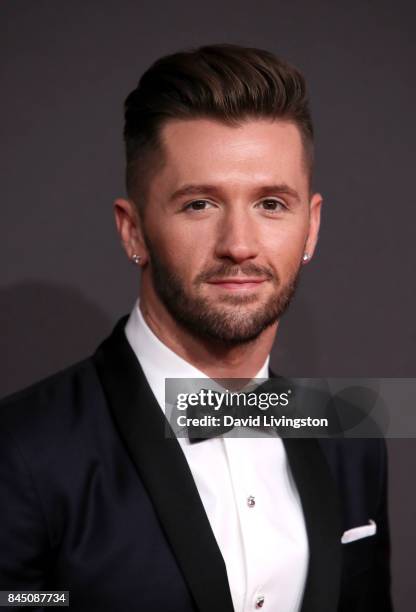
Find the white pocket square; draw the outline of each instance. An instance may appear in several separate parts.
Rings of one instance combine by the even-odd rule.
[[[368,525],[361,526],[350,529],[344,532],[341,539],[341,543],[346,544],[366,537],[376,535],[377,527],[375,521],[370,519]]]

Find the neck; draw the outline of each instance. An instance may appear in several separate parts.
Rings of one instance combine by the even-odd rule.
[[[252,378],[259,372],[271,350],[277,329],[278,323],[267,328],[255,339],[246,343],[233,346],[226,345],[222,342],[196,336],[179,324],[159,301],[152,300],[143,295],[140,298],[140,309],[147,324],[155,335],[169,348],[182,358],[211,378]]]

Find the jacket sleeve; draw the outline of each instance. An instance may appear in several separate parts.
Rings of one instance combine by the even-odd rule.
[[[374,610],[381,612],[392,612],[393,608],[391,593],[390,545],[390,538],[388,512],[388,468],[386,443],[383,437],[380,441],[380,493],[376,518],[379,534],[375,557],[375,575]]]
[[[18,445],[4,427],[0,427],[0,590],[41,590],[48,587],[45,583],[46,569],[49,563],[50,551],[48,532],[39,497],[28,465]]]

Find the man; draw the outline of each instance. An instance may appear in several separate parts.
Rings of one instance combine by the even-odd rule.
[[[140,298],[129,318],[121,319],[113,333],[90,358],[7,400],[1,408],[0,483],[2,514],[0,533],[0,584],[2,590],[69,590],[72,610],[244,612],[261,608],[278,612],[391,611],[389,588],[389,543],[386,504],[386,456],[381,440],[283,439],[277,436],[239,438],[223,435],[192,443],[190,439],[165,437],[164,378],[268,378],[269,355],[281,317],[293,294],[301,267],[312,258],[318,237],[322,197],[312,191],[313,131],[302,74],[268,52],[229,45],[215,45],[162,58],[147,71],[125,103],[128,198],[115,201],[116,224],[128,258],[141,268]]]

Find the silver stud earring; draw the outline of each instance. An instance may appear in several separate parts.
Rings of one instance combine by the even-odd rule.
[[[139,265],[141,258],[142,257],[136,254],[133,254],[131,258],[132,262],[136,265]]]
[[[308,260],[309,262],[310,256],[309,254],[305,252],[302,258],[303,262],[305,262],[305,264]]]

